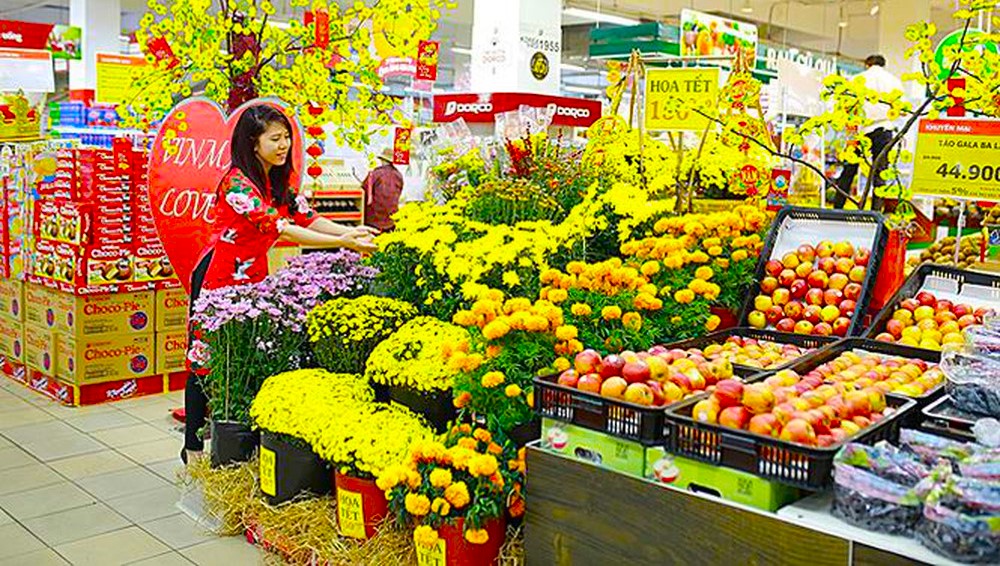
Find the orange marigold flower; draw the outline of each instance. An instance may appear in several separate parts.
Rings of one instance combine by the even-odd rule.
[[[571,306],[571,312],[574,316],[583,317],[588,316],[592,314],[592,310],[590,306],[584,303],[577,303]]]
[[[733,261],[742,261],[748,258],[748,252],[742,249],[738,249],[732,253],[731,257]]]
[[[674,294],[675,301],[681,304],[687,304],[692,302],[695,297],[695,293],[689,289],[682,289]]]
[[[554,365],[555,369],[560,372],[564,371],[573,366],[570,361],[564,357],[560,357],[555,360]]]
[[[642,274],[648,277],[657,274],[660,270],[660,266],[659,262],[655,261],[648,261],[643,263],[640,270]]]
[[[616,306],[607,306],[602,309],[601,314],[604,319],[609,321],[618,319],[622,316],[622,312],[620,307]]]
[[[713,331],[718,328],[721,323],[721,318],[716,315],[711,315],[707,320],[705,324],[705,328],[709,331]]]
[[[710,267],[706,266],[702,266],[697,268],[695,272],[695,277],[700,280],[708,281],[713,277],[714,273]]]
[[[409,492],[405,497],[405,507],[406,511],[415,516],[422,516],[427,515],[430,510],[430,501],[426,496]]]
[[[498,319],[491,322],[484,327],[482,331],[484,337],[488,340],[495,340],[503,337],[510,331],[510,327],[507,323],[500,319]]]
[[[457,408],[461,409],[468,405],[472,398],[471,394],[467,391],[463,391],[456,396],[453,400],[453,405]]]
[[[635,312],[628,312],[623,315],[622,320],[623,326],[629,330],[636,331],[640,330],[642,326],[642,316]]]
[[[516,384],[508,384],[505,389],[505,395],[508,397],[517,397],[521,395],[522,391],[521,387]]]
[[[490,432],[485,429],[477,428],[473,434],[474,438],[482,442],[487,443],[492,442],[492,436]]]
[[[484,544],[489,541],[489,536],[486,530],[482,529],[470,529],[465,532],[465,538],[469,543],[476,544]]]
[[[461,509],[467,505],[470,501],[470,498],[467,486],[464,482],[456,482],[445,489],[444,495],[446,500],[456,509]]]
[[[495,442],[491,442],[487,448],[487,452],[491,454],[498,455],[502,454],[503,450],[502,446],[501,446]]]
[[[497,371],[490,371],[483,375],[481,379],[481,385],[486,388],[490,388],[495,387],[503,383],[505,379],[504,373]]]
[[[578,331],[576,327],[571,325],[567,325],[558,327],[555,332],[556,338],[563,341],[568,341],[577,338],[578,334]]]
[[[487,358],[495,358],[500,355],[503,349],[501,346],[495,345],[489,345],[486,349],[486,354]]]

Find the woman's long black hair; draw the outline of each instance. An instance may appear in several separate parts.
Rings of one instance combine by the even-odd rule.
[[[286,128],[292,141],[285,163],[279,166],[272,166],[268,175],[270,182],[270,195],[272,206],[288,206],[291,214],[297,212],[293,190],[289,188],[290,178],[293,171],[294,140],[292,127],[290,122],[283,112],[267,104],[259,104],[246,108],[241,115],[233,132],[231,143],[231,166],[238,169],[251,180],[262,193],[265,189],[264,169],[256,155],[255,148],[259,138],[271,123],[278,122]]]

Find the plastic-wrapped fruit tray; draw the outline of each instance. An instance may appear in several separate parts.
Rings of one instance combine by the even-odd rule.
[[[811,208],[785,207],[777,214],[763,247],[747,297],[739,316],[739,326],[748,326],[748,316],[753,309],[753,302],[765,274],[765,266],[768,260],[780,257],[804,244],[814,245],[823,240],[837,241],[848,241],[857,248],[867,248],[871,255],[856,306],[847,335],[852,336],[861,335],[864,329],[863,323],[868,309],[878,270],[888,237],[883,215],[874,212],[859,211],[828,210]]]
[[[930,291],[939,300],[948,300],[956,304],[967,304],[975,308],[985,307],[1000,310],[1000,276],[961,269],[956,267],[936,264],[922,264],[908,277],[886,305],[875,317],[864,336],[868,338],[873,338],[884,331],[888,322],[899,305],[905,299],[915,297],[920,291]]]
[[[782,369],[790,369],[800,374],[805,374],[821,364],[834,359],[844,352],[851,351],[859,353],[867,353],[887,357],[899,357],[924,360],[930,363],[939,364],[941,359],[941,352],[892,343],[875,341],[862,338],[848,338],[819,349]],[[889,392],[888,396],[895,396],[915,400],[919,408],[925,406],[942,394],[946,383],[942,383],[918,397],[913,397]],[[775,372],[769,371],[769,375]]]
[[[783,344],[790,344],[803,348],[815,350],[838,341],[836,337],[828,336],[818,336],[787,333],[766,329],[757,329],[749,327],[737,327],[711,333],[703,336],[663,345],[666,349],[681,349],[685,350],[693,348],[703,349],[708,346],[715,344],[723,344],[732,336],[761,341],[768,341]],[[734,372],[743,377],[754,376],[759,373],[779,370],[793,363],[798,360],[793,360],[783,364],[767,368],[761,368],[733,363]]]
[[[666,430],[665,447],[669,453],[744,471],[782,483],[810,490],[823,490],[831,484],[834,456],[846,442],[872,444],[884,440],[895,443],[904,420],[917,404],[913,401],[897,397],[886,397],[887,406],[894,409],[893,413],[849,437],[843,442],[827,447],[813,447],[755,434],[749,432],[696,421],[691,414],[695,404],[708,396],[700,395],[675,405],[666,411]]]

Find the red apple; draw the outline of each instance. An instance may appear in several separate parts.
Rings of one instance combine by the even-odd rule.
[[[765,313],[765,317],[768,324],[772,325],[776,325],[779,320],[784,317],[783,308],[775,305],[768,309]]]
[[[830,281],[830,276],[825,271],[819,270],[813,270],[807,277],[807,283],[811,288],[818,289],[826,289]]]
[[[783,311],[785,316],[792,319],[797,320],[802,317],[804,307],[801,302],[793,300],[785,305]]]
[[[643,406],[654,406],[654,396],[652,391],[648,384],[644,383],[632,383],[628,385],[624,394],[624,400],[628,402]]]
[[[832,257],[824,257],[818,261],[818,265],[820,269],[830,275],[834,274],[836,271],[836,260]]]
[[[805,280],[799,279],[792,283],[789,289],[790,290],[790,294],[793,299],[800,299],[804,298],[809,288],[809,287]]]
[[[796,253],[792,252],[787,252],[789,253],[784,254],[781,260],[782,265],[787,269],[791,269],[794,270],[801,262]]]
[[[871,254],[869,250],[862,248],[855,253],[854,260],[855,264],[865,267],[870,263]]]
[[[596,372],[601,362],[601,357],[597,352],[591,349],[586,349],[576,355],[574,361],[574,368],[579,375],[583,375]]]
[[[760,287],[762,293],[770,295],[774,290],[778,288],[779,284],[775,276],[768,276],[763,278]]]
[[[936,309],[937,305],[937,300],[935,296],[931,293],[927,291],[919,291],[915,297],[916,300],[923,306],[928,306],[932,307]]]
[[[692,410],[692,417],[695,421],[710,424],[714,424],[718,423],[718,419],[721,409],[713,397],[697,402]]]
[[[854,266],[853,259],[846,257],[839,257],[836,261],[836,271],[839,273],[848,274]]]
[[[790,291],[785,288],[777,288],[772,295],[772,303],[775,305],[783,306],[790,301]]]
[[[839,290],[835,289],[827,289],[824,293],[824,304],[836,306],[843,300],[843,292]]]
[[[666,404],[666,400],[662,384],[659,381],[651,380],[646,382],[650,389],[653,399],[652,406],[662,406]]]
[[[629,384],[645,382],[650,379],[650,368],[645,362],[641,361],[626,363],[620,373]]]
[[[602,379],[607,379],[614,376],[622,376],[622,371],[626,364],[624,358],[616,354],[612,354],[607,356],[601,361],[597,372],[601,375]]]
[[[769,412],[774,406],[776,399],[775,395],[771,387],[764,383],[756,383],[747,385],[743,388],[742,403],[752,414],[761,414]]]
[[[848,276],[842,273],[835,273],[829,276],[829,281],[828,288],[833,289],[837,289],[842,290],[851,282]]]
[[[820,288],[813,288],[806,292],[805,301],[809,305],[822,306],[824,301],[824,290]]]
[[[779,436],[781,440],[808,445],[814,445],[816,442],[816,434],[811,424],[805,420],[800,418],[788,421],[784,426]]]
[[[835,336],[843,337],[847,336],[851,323],[851,319],[845,317],[841,317],[832,322],[833,331]]]
[[[860,283],[864,281],[866,273],[866,268],[859,266],[855,266],[850,269],[848,275],[849,279],[853,282]]]
[[[557,382],[558,384],[573,388],[576,388],[579,380],[579,376],[574,369],[568,369],[561,373],[558,378]]]
[[[789,318],[783,318],[775,325],[776,329],[781,332],[793,332],[795,327],[796,321]]]
[[[975,315],[971,314],[966,314],[959,317],[958,322],[959,327],[963,329],[976,323]]]
[[[745,408],[741,406],[736,406],[723,409],[719,415],[719,425],[730,428],[737,429],[745,429],[752,417],[751,413]]]
[[[797,410],[789,401],[777,404],[772,412],[772,414],[777,418],[780,423],[784,424],[791,420],[793,415]]]
[[[833,330],[832,326],[828,323],[824,322],[820,322],[814,326],[813,331],[813,335],[824,336],[830,336],[833,334]]]
[[[911,298],[907,298],[900,302],[900,307],[910,311],[915,311],[920,305],[916,300]]]
[[[876,341],[892,343],[896,342],[896,338],[891,334],[887,332],[883,332],[878,334],[875,338]]]
[[[890,319],[886,325],[886,332],[890,334],[892,338],[898,339],[902,336],[902,332],[904,328],[904,326],[902,322],[896,319]]]
[[[747,319],[749,326],[756,328],[761,329],[766,327],[768,323],[765,313],[755,310],[748,314]],[[781,307],[773,307],[776,308],[781,309]]]
[[[750,419],[748,426],[748,430],[753,433],[765,436],[776,437],[780,434],[781,424],[777,417],[773,414],[769,413],[765,413],[756,415]]]
[[[822,309],[820,314],[821,318],[824,322],[831,323],[841,316],[841,313],[838,307],[834,305],[825,305]]]
[[[786,288],[790,286],[797,278],[795,271],[791,269],[785,269],[779,273],[778,278],[779,285]]]
[[[952,301],[945,299],[937,300],[935,308],[936,312],[941,312],[946,311],[950,312],[954,305]]]
[[[856,301],[848,299],[844,299],[837,306],[840,311],[844,316],[849,317],[853,316],[853,314],[856,308]]]
[[[858,301],[860,297],[862,291],[862,287],[860,284],[851,282],[843,290],[844,294],[844,298],[849,300]]]
[[[809,321],[810,323],[817,324],[821,322],[821,318],[822,306],[810,304],[804,308],[803,313],[803,319]]]
[[[970,305],[964,304],[958,304],[953,306],[952,312],[961,319],[961,317],[968,315],[974,315],[974,311]]]
[[[727,379],[718,381],[713,396],[721,408],[726,408],[741,404],[744,390],[743,382],[735,379]]]
[[[579,378],[577,385],[577,390],[595,393],[599,393],[602,385],[602,379],[598,373],[588,373]]]
[[[777,277],[780,272],[784,269],[783,262],[773,259],[766,262],[765,267],[765,272],[769,275],[773,277]]]
[[[825,240],[818,243],[815,249],[818,257],[823,258],[832,256],[834,252],[833,243],[829,241]]]
[[[793,332],[799,334],[811,334],[814,327],[813,323],[803,320],[799,320],[794,326]]]
[[[810,262],[814,260],[816,256],[816,251],[814,247],[808,244],[803,244],[798,247],[796,251],[801,261]]]

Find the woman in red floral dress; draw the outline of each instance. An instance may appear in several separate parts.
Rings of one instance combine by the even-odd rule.
[[[334,223],[315,214],[304,197],[298,195],[289,182],[293,169],[289,156],[293,149],[291,124],[283,113],[272,106],[261,104],[247,108],[239,118],[231,140],[231,168],[219,185],[212,237],[192,275],[191,302],[192,308],[201,290],[260,282],[268,275],[268,251],[280,239],[315,248],[346,248],[365,253],[374,251],[373,235],[378,232],[366,227],[349,228]],[[204,447],[197,433],[205,425],[206,399],[197,378],[190,374],[185,391],[185,448],[182,459],[201,454]]]

